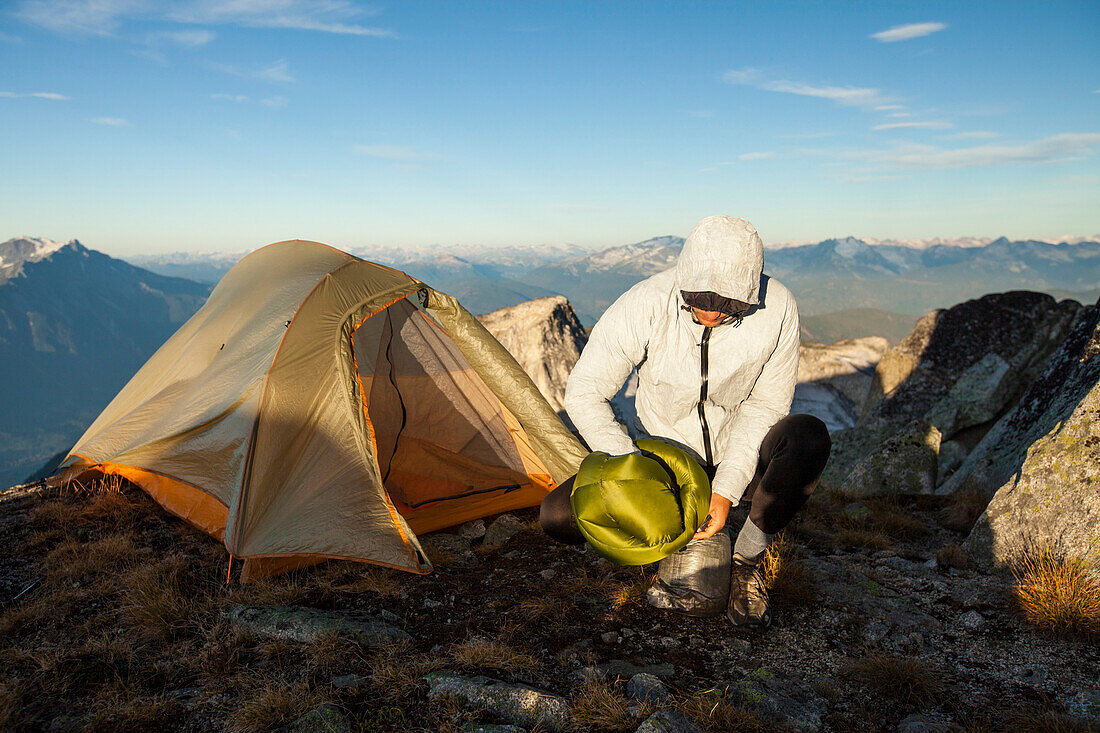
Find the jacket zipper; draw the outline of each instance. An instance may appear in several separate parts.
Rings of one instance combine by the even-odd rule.
[[[704,406],[708,393],[708,381],[709,341],[712,327],[704,327],[701,343],[701,383],[699,401],[697,405],[697,410],[701,427],[705,452],[706,468],[713,468],[713,458],[709,428],[705,414]]]

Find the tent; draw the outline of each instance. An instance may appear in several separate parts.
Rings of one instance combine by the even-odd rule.
[[[535,505],[559,483],[574,474],[586,453],[513,358],[456,300],[395,269],[372,263],[319,243],[296,240],[269,245],[246,256],[222,278],[203,307],[150,358],[86,431],[61,465],[65,481],[112,474],[133,481],[169,511],[224,542],[232,557],[243,560],[242,582],[334,558],[359,560],[423,574],[432,568],[415,535],[495,513]]]

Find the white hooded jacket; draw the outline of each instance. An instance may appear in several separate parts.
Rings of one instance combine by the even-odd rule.
[[[568,380],[564,404],[569,416],[591,449],[617,455],[636,451],[626,429],[616,422],[610,403],[634,367],[638,367],[637,414],[645,433],[691,449],[705,466],[708,455],[717,468],[711,490],[736,503],[755,474],[760,444],[771,426],[787,415],[793,398],[799,357],[799,324],[795,299],[781,283],[763,274],[763,246],[756,229],[743,219],[715,215],[703,220],[690,232],[675,268],[641,281],[617,299],[601,317]],[[739,323],[733,318],[711,329],[701,325],[684,309],[681,291],[708,291],[753,305]]]

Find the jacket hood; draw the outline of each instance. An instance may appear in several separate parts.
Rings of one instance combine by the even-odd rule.
[[[758,301],[759,287],[763,266],[763,245],[757,230],[745,219],[721,215],[706,217],[694,227],[687,238],[676,265],[676,286],[678,291],[711,291],[723,297],[756,305]]]

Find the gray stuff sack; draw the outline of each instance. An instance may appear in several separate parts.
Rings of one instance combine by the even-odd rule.
[[[660,561],[656,580],[647,591],[647,601],[652,606],[699,617],[715,616],[723,613],[727,605],[730,583],[731,543],[729,533],[724,529],[712,537],[701,540],[691,540],[684,548]]]

